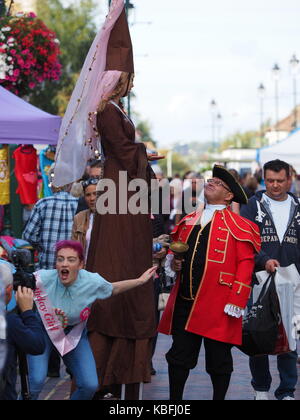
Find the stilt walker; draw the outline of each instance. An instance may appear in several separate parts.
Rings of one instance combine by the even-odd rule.
[[[131,41],[123,0],[113,0],[106,20],[95,40],[88,55],[62,124],[59,143],[57,149],[54,185],[62,185],[80,178],[84,171],[87,159],[92,156],[104,156],[104,172],[103,179],[98,186],[107,179],[113,181],[116,191],[116,213],[96,214],[92,233],[86,270],[99,273],[112,283],[117,278],[134,278],[152,264],[152,228],[150,214],[131,214],[127,206],[126,212],[118,200],[124,189],[119,184],[120,175],[125,174],[126,187],[131,180],[142,179],[150,185],[151,178],[155,177],[148,162],[145,145],[135,142],[135,128],[133,123],[124,111],[121,101],[121,96],[127,96],[133,84],[134,67]],[[140,384],[151,381],[150,368],[152,339],[155,334],[154,285],[150,282],[140,288],[128,292],[126,296],[114,296],[110,302],[98,301],[93,305],[88,324],[91,344],[99,373],[100,385],[118,398],[135,400],[143,397]],[[101,210],[101,194],[97,203],[97,211]],[[134,193],[128,191],[127,204]]]

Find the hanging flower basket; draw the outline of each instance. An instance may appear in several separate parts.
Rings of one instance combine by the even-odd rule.
[[[60,52],[59,43],[55,33],[48,28],[34,13],[23,14],[18,12],[15,16],[0,17],[0,85],[19,96],[24,96],[29,94],[46,80],[59,80],[61,73],[61,65],[58,59]]]

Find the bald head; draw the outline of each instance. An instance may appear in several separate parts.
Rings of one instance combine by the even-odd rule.
[[[12,271],[9,265],[5,263],[0,263],[0,281],[4,286],[5,288],[12,285],[13,283],[13,276]]]

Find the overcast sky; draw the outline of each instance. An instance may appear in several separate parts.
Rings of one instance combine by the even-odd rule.
[[[292,77],[289,67],[289,60],[294,53],[300,58],[300,0],[252,0],[248,2],[237,0],[184,0],[130,0],[136,7],[130,18],[132,24],[130,29],[134,48],[136,77],[134,91],[137,97],[133,105],[135,110],[151,123],[153,137],[157,140],[160,147],[169,146],[176,141],[212,141],[212,118],[210,104],[212,98],[216,101],[221,118],[221,125],[218,131],[221,138],[238,131],[258,129],[260,124],[260,105],[257,90],[258,85],[262,82],[266,88],[266,96],[264,102],[264,119],[270,118],[275,122],[275,84],[270,72],[275,62],[282,68],[279,83],[279,117],[285,117],[293,107],[293,90]],[[100,0],[100,4],[105,12],[107,11],[107,0]],[[300,78],[299,80],[299,99],[300,103]]]

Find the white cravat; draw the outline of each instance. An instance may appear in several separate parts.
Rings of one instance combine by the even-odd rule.
[[[210,204],[206,204],[205,208],[201,216],[201,225],[202,227],[209,223],[213,217],[214,213],[218,210],[222,210],[226,208],[226,205],[217,204],[217,205]]]

